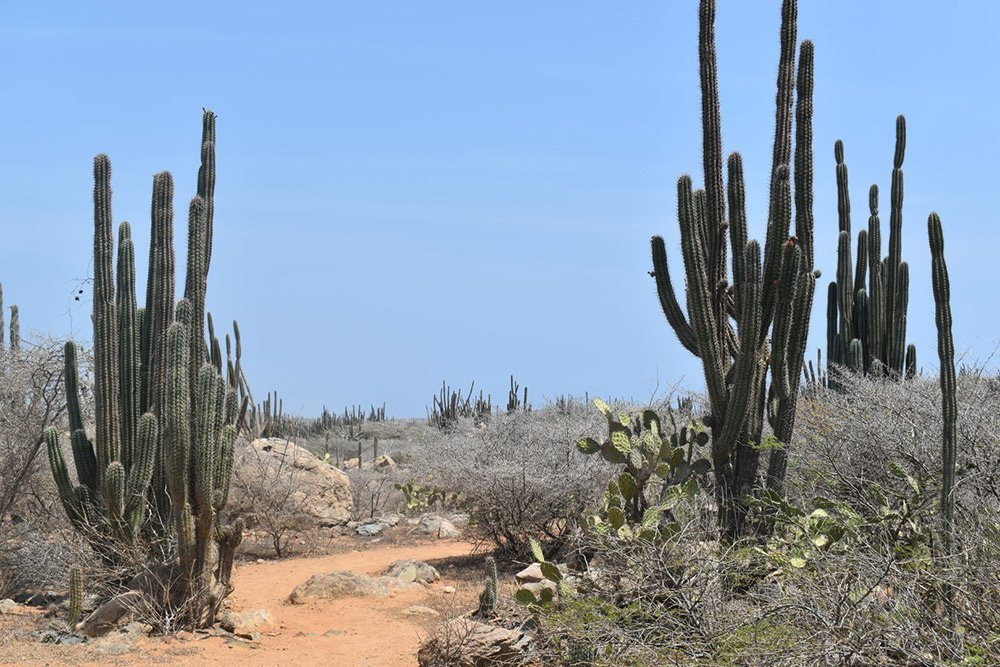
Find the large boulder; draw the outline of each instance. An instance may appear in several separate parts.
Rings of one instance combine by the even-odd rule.
[[[286,440],[277,438],[257,439],[238,450],[235,463],[234,482],[237,492],[245,496],[243,501],[249,505],[246,509],[251,513],[262,506],[267,507],[269,502],[262,503],[257,499],[275,497],[286,508],[302,518],[305,523],[320,527],[345,525],[352,518],[352,497],[349,478],[344,472],[322,461],[306,449]]]

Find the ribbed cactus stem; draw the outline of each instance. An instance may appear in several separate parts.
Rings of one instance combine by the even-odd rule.
[[[954,545],[954,494],[957,454],[957,420],[958,416],[955,359],[950,298],[950,283],[944,251],[944,239],[940,218],[935,212],[929,216],[928,225],[929,242],[932,258],[932,277],[940,370],[940,383],[942,394],[942,476],[940,506],[942,541],[946,554],[952,553]]]
[[[20,350],[21,344],[20,324],[19,315],[19,309],[17,305],[12,305],[10,308],[11,312],[10,333],[10,348],[11,352],[16,352]]]
[[[167,331],[166,393],[163,408],[165,461],[167,468],[166,482],[175,514],[176,527],[179,535],[183,534],[185,518],[180,515],[188,502],[189,470],[191,451],[191,411],[188,355],[189,351],[189,340],[187,331],[183,324],[176,322]]]
[[[858,338],[851,341],[848,349],[847,366],[851,371],[858,372],[863,371],[863,354],[861,341]]]
[[[843,341],[849,341],[854,339],[854,329],[852,320],[853,308],[853,294],[852,289],[853,273],[851,251],[851,239],[849,231],[841,231],[839,235],[837,280],[838,294],[839,332]]]
[[[885,293],[882,275],[881,257],[882,249],[880,222],[878,212],[878,186],[873,184],[869,192],[869,205],[870,213],[868,229],[869,292],[867,356],[869,365],[874,365],[876,361],[885,366],[884,346],[885,336]]]
[[[814,44],[809,40],[804,40],[800,46],[799,65],[797,80],[797,98],[796,102],[794,184],[795,200],[795,233],[802,248],[803,256],[803,271],[812,271],[814,264],[814,249],[812,241],[814,235],[813,192],[814,171],[812,118],[813,113],[814,75]]]
[[[94,161],[94,367],[95,382],[94,386],[98,483],[109,506],[112,500],[104,481],[110,463],[121,460],[121,431],[119,401],[118,321],[116,311],[114,275],[114,233],[111,206],[111,165],[107,155],[97,155]]]
[[[898,339],[899,332],[898,319],[906,314],[905,307],[901,308],[899,303],[900,295],[902,234],[903,178],[902,168],[905,154],[906,132],[905,119],[901,114],[896,121],[896,139],[890,198],[890,223],[886,281],[886,307],[888,347],[887,354],[890,368],[898,377],[902,375],[905,342]]]
[[[119,227],[119,237],[117,267],[117,301],[119,368],[119,404],[121,423],[122,459],[126,466],[130,466],[138,435],[140,415],[139,340],[135,285],[135,267],[134,248],[129,223],[123,222]]]
[[[70,568],[69,577],[69,608],[68,625],[72,631],[80,621],[82,617],[84,597],[84,586],[81,568],[75,566]]]

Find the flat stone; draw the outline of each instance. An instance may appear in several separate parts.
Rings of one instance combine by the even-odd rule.
[[[19,605],[13,600],[8,598],[0,600],[0,615],[4,614],[8,614],[12,612],[17,609]]]
[[[436,617],[441,614],[436,610],[425,606],[415,605],[403,609],[402,613],[406,615],[415,616]]]

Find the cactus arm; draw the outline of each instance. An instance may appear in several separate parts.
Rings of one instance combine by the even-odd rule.
[[[697,339],[682,310],[677,301],[670,276],[666,251],[662,237],[654,236],[651,241],[654,271],[653,271],[660,303],[668,322],[683,346],[694,355],[698,356]]]
[[[797,80],[795,159],[794,166],[795,216],[795,232],[803,253],[803,271],[812,271],[814,264],[814,229],[813,196],[814,191],[813,136],[812,119],[813,115],[814,71],[814,44],[809,40],[804,40],[800,46],[799,65]]]
[[[712,306],[712,291],[709,281],[708,269],[704,261],[705,256],[703,242],[694,210],[694,197],[689,176],[679,178],[678,189],[682,246],[682,251],[688,287],[692,325],[697,336],[707,385],[713,410],[722,416],[725,412],[726,392],[716,318]]]

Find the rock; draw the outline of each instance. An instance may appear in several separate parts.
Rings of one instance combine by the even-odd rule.
[[[407,583],[391,577],[372,577],[368,575],[344,571],[313,575],[310,579],[296,587],[289,596],[289,601],[293,604],[303,604],[309,600],[326,599],[334,599],[346,597],[385,597],[398,590],[408,587]]]
[[[422,667],[429,667],[437,665],[452,665],[456,667],[477,667],[500,664],[518,664],[529,639],[521,632],[491,625],[465,618],[457,618],[438,626],[422,644],[418,653],[418,664]]]
[[[515,579],[518,584],[524,584],[544,581],[545,577],[542,572],[540,564],[536,562],[523,569],[515,575]],[[567,565],[558,563],[557,567],[564,577],[569,576],[569,569]]]
[[[517,590],[527,590],[534,594],[537,599],[540,595],[542,590],[547,589],[551,590],[555,594],[557,590],[557,586],[554,582],[547,580],[540,581],[525,583],[519,586]]]
[[[456,588],[453,586],[448,585],[450,586],[445,586],[442,588],[442,592],[446,594],[452,594],[456,593]]]
[[[273,619],[269,611],[262,609],[252,609],[242,612],[228,611],[224,612],[220,620],[220,626],[225,630],[234,634],[245,634],[259,627],[272,624]]]
[[[396,513],[385,515],[379,519],[380,521],[387,524],[389,526],[396,526],[404,519],[404,515]]]
[[[415,605],[406,608],[402,612],[403,614],[413,616],[418,616],[435,617],[440,615],[440,612],[425,606]]]
[[[449,539],[461,537],[462,533],[454,525],[451,521],[442,517],[434,515],[426,515],[422,517],[417,525],[420,531],[427,534],[434,535],[439,538],[445,539]]]
[[[395,469],[397,466],[396,462],[390,457],[387,455],[383,455],[374,460],[374,467],[381,469],[388,470]]]
[[[18,605],[14,600],[8,598],[0,600],[0,615],[7,614],[12,612],[17,609]]]
[[[275,479],[289,474],[295,487],[286,503],[308,521],[318,527],[327,527],[343,525],[352,518],[352,498],[349,479],[345,473],[325,463],[303,447],[279,438],[257,439],[249,444],[238,445],[234,478],[251,484],[256,480],[273,484]]]
[[[359,458],[353,458],[345,461],[343,465],[345,469],[359,468]]]
[[[375,521],[366,523],[359,526],[355,529],[356,533],[363,536],[372,536],[381,533],[385,528],[390,527],[385,523],[377,520]]]
[[[406,583],[411,583],[430,584],[440,579],[440,575],[436,569],[424,562],[411,559],[394,561],[384,573],[384,576],[395,578]]]
[[[519,584],[539,582],[545,579],[539,563],[535,562],[522,570],[515,575],[515,579]]]

